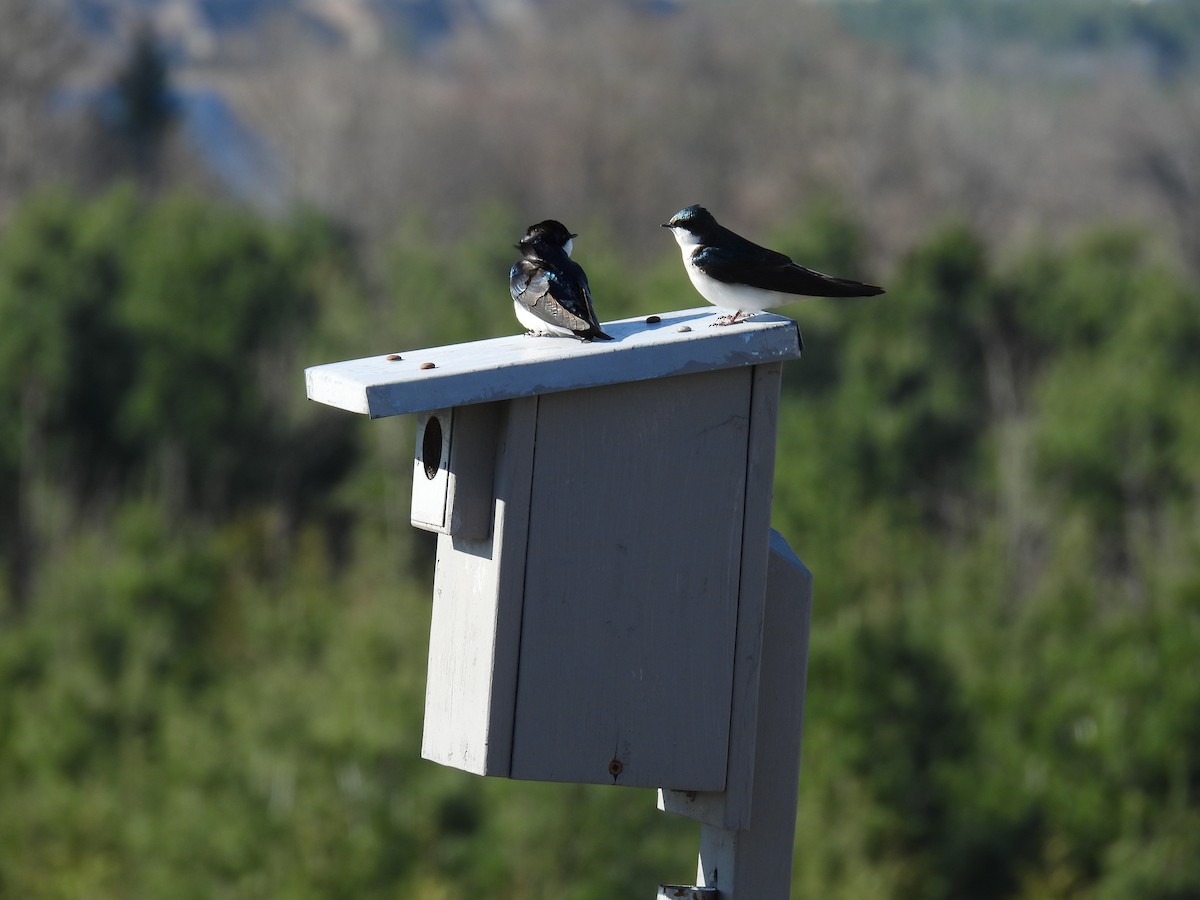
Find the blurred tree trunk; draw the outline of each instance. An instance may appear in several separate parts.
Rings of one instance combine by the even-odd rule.
[[[86,59],[85,48],[75,35],[66,18],[66,5],[58,0],[0,0],[0,172],[0,223],[8,218],[22,195],[35,185],[62,174],[71,156],[77,131],[66,118],[54,115],[55,92],[62,89],[70,72]]]
[[[169,79],[169,70],[165,54],[152,27],[143,22],[135,32],[128,56],[115,81],[118,106],[117,130],[128,151],[130,164],[137,179],[152,190],[158,187],[163,175],[163,159],[164,145],[176,117]]]

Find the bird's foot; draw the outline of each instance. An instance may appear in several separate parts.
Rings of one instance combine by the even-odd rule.
[[[746,320],[749,316],[739,309],[735,314],[719,316],[709,327],[726,326],[733,325]]]

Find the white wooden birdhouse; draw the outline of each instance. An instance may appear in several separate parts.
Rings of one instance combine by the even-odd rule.
[[[664,788],[664,806],[736,829],[748,825],[754,760],[770,531],[769,525],[781,364],[800,356],[799,332],[792,320],[764,313],[734,327],[713,328],[717,310],[710,307],[604,324],[612,343],[520,335],[312,367],[306,371],[309,398],[372,417],[417,414],[411,522],[438,535],[422,753],[428,759],[484,776]],[[720,793],[719,810],[685,810],[697,792]]]

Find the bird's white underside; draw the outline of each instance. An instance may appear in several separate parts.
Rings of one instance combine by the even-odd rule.
[[[517,319],[528,330],[539,335],[574,336],[573,331],[561,326],[557,326],[540,319],[519,302],[514,300],[514,308]]]
[[[744,285],[732,285],[710,277],[696,267],[692,259],[692,254],[701,245],[698,237],[686,228],[676,227],[670,229],[679,244],[686,270],[695,288],[706,301],[719,308],[728,310],[757,312],[772,308],[797,302],[803,298],[797,295],[760,289]]]

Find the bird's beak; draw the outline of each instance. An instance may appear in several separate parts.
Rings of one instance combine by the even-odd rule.
[[[668,223],[662,223],[660,227],[669,228],[673,227]]]
[[[577,233],[575,234],[571,234],[569,235],[570,239],[574,239],[574,238],[579,236]]]

